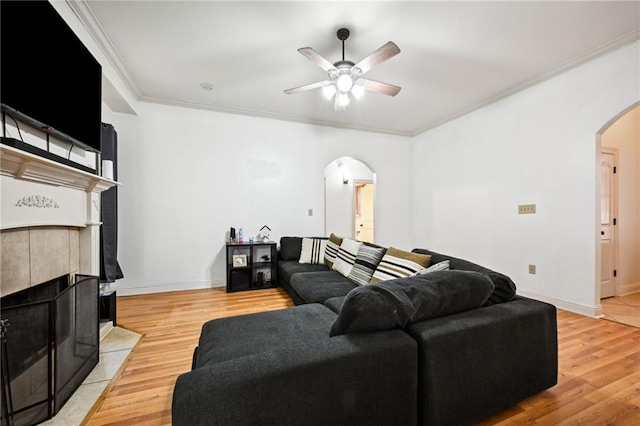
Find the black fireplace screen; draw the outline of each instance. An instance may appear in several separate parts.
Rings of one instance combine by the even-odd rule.
[[[82,383],[99,361],[99,276],[75,275],[75,283],[70,283],[69,276],[61,277],[23,291],[4,297],[0,303],[2,323],[2,424],[23,425],[37,424],[54,416]]]

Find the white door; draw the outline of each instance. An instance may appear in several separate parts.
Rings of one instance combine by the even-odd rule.
[[[354,197],[354,231],[356,239],[367,242],[374,243],[374,184],[371,182],[364,183],[360,182],[355,184]]]
[[[616,162],[615,151],[603,149],[601,153],[600,184],[601,210],[600,244],[601,250],[601,276],[600,280],[601,290],[601,298],[611,297],[615,295],[615,256],[616,252],[615,247],[616,201]]]

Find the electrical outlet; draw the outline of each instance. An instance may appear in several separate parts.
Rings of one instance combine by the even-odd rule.
[[[525,205],[518,205],[518,214],[535,214],[536,212],[536,205],[534,204],[527,204]]]
[[[308,216],[313,216],[313,209],[308,209]]]
[[[528,267],[529,274],[536,274],[536,265],[530,264]]]

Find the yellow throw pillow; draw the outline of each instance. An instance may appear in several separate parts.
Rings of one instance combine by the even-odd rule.
[[[370,283],[372,283],[410,276],[428,267],[430,263],[431,256],[423,254],[415,253],[402,250],[393,247],[389,247],[376,269],[371,279]]]
[[[331,233],[327,245],[325,249],[324,262],[328,267],[330,269],[332,269],[334,263],[339,249],[343,239],[337,236],[333,233]]]

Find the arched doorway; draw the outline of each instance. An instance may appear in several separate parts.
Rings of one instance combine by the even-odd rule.
[[[596,135],[597,151],[598,182],[596,194],[597,218],[596,276],[595,295],[600,304],[605,318],[634,325],[640,326],[640,217],[637,212],[640,205],[640,101],[623,111],[603,126]]]
[[[324,175],[325,183],[325,235],[335,234],[373,243],[375,239],[375,194],[376,174],[368,165],[361,161],[350,157],[341,157],[331,162],[325,169]]]

